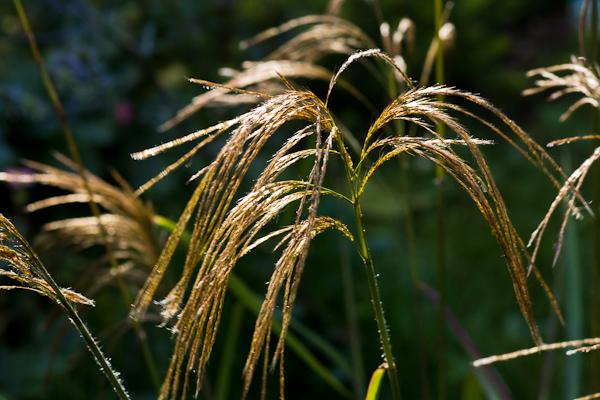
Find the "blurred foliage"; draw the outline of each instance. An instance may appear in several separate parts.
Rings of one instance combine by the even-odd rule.
[[[295,17],[324,12],[325,0],[279,0],[127,1],[42,0],[24,5],[48,69],[58,91],[87,169],[111,182],[111,167],[136,188],[182,154],[175,152],[140,162],[131,160],[129,154],[224,120],[232,112],[211,109],[202,111],[166,133],[157,133],[155,129],[204,89],[185,81],[187,76],[223,82],[217,71],[223,67],[237,68],[245,60],[258,60],[276,47],[278,39],[241,51],[238,42]],[[586,134],[588,113],[582,108],[567,123],[557,123],[568,102],[546,103],[542,96],[522,98],[520,92],[533,84],[524,76],[528,69],[566,62],[576,48],[577,15],[571,15],[565,0],[465,0],[456,3],[449,20],[456,25],[457,37],[447,62],[447,84],[483,95],[543,144],[561,137]],[[29,293],[0,291],[0,399],[101,399],[113,396],[78,337],[49,301]],[[456,185],[447,185],[449,306],[485,356],[533,346],[527,326],[521,315],[498,246],[478,211]],[[50,151],[67,152],[60,126],[48,100],[12,3],[0,2],[0,171],[17,165],[23,158],[56,165]],[[363,209],[399,369],[400,384],[405,398],[420,398],[415,325],[400,189],[376,182],[370,183]],[[294,315],[350,359],[348,322],[343,303],[340,259],[344,259],[336,234],[326,234],[313,242]],[[549,182],[504,142],[484,150],[518,231],[526,239],[544,215],[555,194]],[[94,296],[98,306],[81,314],[101,341],[134,399],[155,398],[133,333],[125,328],[126,312],[114,286]],[[432,166],[416,161],[411,169],[414,189],[412,197],[421,280],[435,286],[435,203]],[[3,186],[0,207],[26,237],[33,237],[43,223],[60,218],[88,215],[86,207],[55,208],[26,215],[23,206],[57,192],[43,187]],[[418,77],[433,31],[433,2],[409,0],[381,0],[382,15],[394,27],[403,16],[417,23],[417,51],[407,60],[409,76]],[[215,144],[144,195],[158,213],[176,220],[193,188],[183,183],[200,167],[211,160],[218,148]],[[380,363],[380,347],[361,262],[354,257],[351,262],[366,380]],[[515,398],[536,398],[544,357],[531,357],[496,366]],[[336,397],[335,393],[288,350],[286,354],[286,390],[290,399]],[[449,333],[449,398],[476,398],[477,388],[468,356]],[[64,252],[47,256],[46,262],[61,286],[73,285],[101,250],[91,249],[81,255]],[[255,292],[262,294],[275,257],[259,248],[236,270]],[[375,38],[380,36],[375,15],[366,1],[347,0],[340,14]],[[431,382],[435,382],[437,316],[433,304],[424,299],[425,338]],[[149,340],[162,374],[168,366],[172,344],[168,331],[147,322]],[[561,284],[551,267],[557,220],[542,245],[538,265],[560,299]],[[224,320],[201,397],[210,399],[229,320],[227,314],[234,304],[225,303]],[[241,372],[252,333],[254,318],[244,318],[234,368],[234,382]],[[531,288],[542,336],[553,316],[542,291],[535,283]],[[385,98],[355,69],[348,78],[383,108]],[[551,398],[561,398],[563,353],[556,353]],[[372,122],[369,115],[361,119],[352,111],[340,111],[341,120],[359,130]],[[584,143],[570,148],[575,166],[590,153]],[[581,395],[590,392],[588,366],[585,362]],[[333,368],[333,373],[348,387],[352,386],[346,372]],[[324,201],[321,210],[335,216],[343,212]],[[241,394],[241,382],[232,384],[228,395],[233,399]],[[328,68],[339,66],[344,59],[326,58]],[[388,166],[387,175],[393,181],[398,167]],[[258,396],[258,381],[253,384],[252,397]],[[576,226],[581,230],[590,222],[588,218]],[[582,249],[590,248],[582,235]],[[550,153],[559,158],[562,148]],[[557,340],[565,335],[560,328]],[[581,260],[591,256],[584,251]]]

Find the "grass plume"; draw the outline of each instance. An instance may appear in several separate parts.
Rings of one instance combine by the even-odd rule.
[[[438,95],[464,99],[494,114],[525,143],[530,154],[526,157],[547,172],[546,161],[560,171],[541,147],[534,142],[513,122],[479,96],[442,86],[416,88],[392,59],[378,49],[353,53],[331,78],[328,94],[324,102],[308,90],[296,90],[282,74],[277,74],[286,91],[279,95],[263,94],[263,103],[242,115],[157,147],[132,155],[138,159],[155,155],[181,144],[200,139],[192,152],[221,135],[228,134],[228,138],[213,161],[193,176],[199,182],[134,305],[132,317],[138,319],[144,315],[169,264],[184,229],[192,222],[192,235],[181,278],[160,303],[165,322],[174,321],[171,329],[176,337],[174,354],[160,398],[173,398],[186,395],[191,372],[195,370],[198,391],[213,345],[229,277],[238,260],[258,245],[278,236],[283,236],[275,247],[282,249],[267,288],[267,293],[256,323],[250,351],[245,366],[244,393],[247,393],[260,356],[269,357],[269,334],[275,308],[280,298],[284,312],[282,331],[272,356],[271,368],[279,361],[282,391],[283,387],[283,343],[289,324],[309,246],[315,236],[329,229],[338,230],[353,243],[367,266],[367,276],[373,275],[372,262],[361,220],[360,199],[370,178],[382,164],[400,154],[414,154],[436,163],[459,183],[476,204],[491,228],[505,257],[518,301],[536,343],[542,343],[531,308],[522,253],[529,260],[525,247],[511,223],[501,196],[479,146],[492,143],[472,138],[448,111],[474,118],[521,150],[506,134],[486,120],[454,104],[435,100]],[[329,96],[344,70],[365,57],[374,57],[388,64],[402,76],[409,88],[385,108],[366,133],[358,159],[353,160],[344,144],[344,140],[328,107]],[[248,193],[237,193],[251,164],[270,138],[285,124],[293,120],[304,120],[305,126],[292,134],[272,156]],[[355,208],[358,237],[353,235],[345,223],[317,213],[321,195],[330,195]],[[351,195],[338,193],[324,186],[329,156],[335,156],[345,167]],[[383,313],[379,300],[374,300],[378,323],[392,384],[396,381],[395,366]],[[397,137],[384,135],[386,125],[395,120],[404,120],[421,128],[430,137]],[[313,168],[304,180],[276,180],[282,173],[307,156],[314,159]],[[298,203],[295,224],[273,229],[270,223],[291,203]],[[478,172],[451,148],[455,145],[467,146],[476,163]],[[429,121],[447,126],[457,137],[445,140],[433,130]],[[202,81],[206,85],[222,91],[243,92],[234,87]],[[555,302],[533,262],[531,266],[559,315]],[[368,157],[376,148],[380,156],[369,166]],[[314,147],[299,149],[310,137]],[[378,296],[377,284],[373,278],[372,295]],[[171,171],[170,166],[160,177]]]
[[[18,288],[31,290],[49,298],[58,304],[68,316],[79,332],[117,394],[121,400],[127,400],[129,397],[116,373],[113,369],[73,306],[72,302],[94,306],[94,301],[69,289],[63,289],[58,286],[30,245],[21,235],[10,221],[0,214],[0,259],[11,265],[13,270],[0,269],[0,274],[16,280],[24,285],[0,286],[0,289],[13,289]],[[7,241],[11,246],[4,245]]]

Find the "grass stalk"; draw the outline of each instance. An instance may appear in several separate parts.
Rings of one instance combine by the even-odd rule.
[[[580,255],[580,249],[577,228],[574,224],[568,224],[566,227],[564,243],[565,260],[567,267],[565,304],[566,308],[566,330],[567,340],[575,340],[583,337],[583,316],[582,281]],[[564,373],[564,382],[563,393],[565,398],[574,398],[578,395],[580,388],[582,369],[582,358],[580,353],[567,357]],[[570,149],[564,147],[562,156],[563,166],[563,170],[570,171],[571,160],[570,153]]]
[[[543,366],[540,381],[540,387],[538,400],[549,400],[552,392],[552,379],[556,369],[556,361],[557,356],[552,352],[546,352],[542,362]],[[566,281],[567,267],[566,263],[562,262],[555,266],[554,280],[552,293],[553,293],[558,304],[563,304],[563,295],[566,289],[565,284]],[[546,327],[546,340],[550,343],[556,343],[560,325],[556,315],[553,312],[549,317]]]
[[[595,209],[596,216],[592,219],[591,228],[592,251],[591,264],[591,313],[592,337],[596,337],[600,336],[600,295],[599,291],[600,279],[599,267],[600,249],[600,226],[598,218],[600,213],[600,207],[597,206],[600,201],[600,188],[598,181],[600,178],[600,168],[596,162],[592,167],[591,176],[592,204]],[[597,1],[592,1],[591,12],[590,41],[590,64],[595,65],[598,61],[598,14]],[[597,352],[592,352],[591,356],[592,372],[592,386],[593,392],[600,392],[600,358]],[[596,107],[592,107],[591,112],[591,135],[597,135],[600,109]],[[591,147],[592,153],[596,147],[600,146],[600,141],[596,140],[591,140]]]
[[[595,163],[592,167],[591,179],[592,197],[592,205],[596,205],[594,211],[596,215],[593,218],[591,225],[592,255],[591,260],[591,309],[592,337],[600,337],[600,295],[599,291],[600,279],[599,267],[600,251],[600,222],[599,224],[600,208],[598,205],[600,201],[600,186],[598,181],[600,180],[600,166]],[[600,392],[600,355],[596,352],[591,353],[593,392]],[[598,110],[594,108],[592,112],[594,122],[592,125],[596,135],[598,131]],[[600,140],[592,140],[593,149],[600,146]]]
[[[362,215],[359,200],[353,193],[354,205],[354,211],[360,243],[362,249],[364,262],[370,291],[383,350],[386,361],[388,365],[387,369],[391,385],[393,400],[401,400],[401,394],[397,377],[397,368],[393,357],[389,335],[381,301],[375,273],[371,256],[362,222]]]
[[[73,305],[73,303],[67,299],[58,285],[54,280],[30,245],[3,216],[0,213],[0,230],[6,231],[14,239],[9,239],[25,256],[30,269],[34,272],[31,276],[36,276],[42,279],[51,289],[54,293],[50,296],[65,311],[71,321],[79,332],[98,363],[102,371],[121,400],[128,400],[130,399],[118,376],[118,373],[114,371],[110,363],[103,354],[97,343],[79,316]]]
[[[415,232],[410,197],[409,155],[403,154],[399,159],[402,184],[402,194],[405,200],[405,223],[409,256],[409,261],[411,276],[411,285],[413,301],[415,313],[417,341],[417,345],[419,357],[419,369],[420,371],[422,396],[423,400],[429,400],[430,398],[426,353],[424,339],[425,338],[423,320],[422,305],[420,293],[418,288],[419,278],[416,248]],[[393,71],[390,71],[390,92],[392,101],[397,97],[399,89]],[[405,125],[400,121],[395,121],[396,136],[403,136],[405,133]],[[414,136],[417,126],[413,123],[409,129],[409,135]]]
[[[108,234],[105,227],[102,223],[100,217],[100,210],[98,205],[93,199],[93,193],[87,179],[85,169],[74,138],[69,126],[62,104],[44,64],[36,42],[35,37],[31,29],[20,0],[13,0],[16,9],[20,20],[27,37],[34,59],[39,68],[44,86],[50,98],[53,107],[60,122],[69,150],[71,156],[77,165],[79,174],[82,180],[82,183],[89,198],[89,205],[92,213],[97,219],[100,232],[117,281],[127,310],[129,311],[132,303],[132,299],[129,293],[122,275],[119,270],[117,261],[112,248],[108,240]],[[154,385],[157,391],[160,389],[160,382],[151,351],[146,340],[146,335],[138,321],[133,321],[133,325],[142,346],[142,352],[152,379]]]
[[[438,275],[438,289],[440,296],[440,308],[438,317],[439,331],[438,370],[438,400],[446,400],[446,328],[446,321],[443,310],[445,310],[447,302],[446,299],[446,267],[445,244],[444,188],[444,172],[442,171],[437,174],[437,253]]]
[[[359,200],[357,183],[356,178],[358,174],[349,164],[345,163],[344,164],[350,188],[354,214],[359,240],[360,247],[359,250],[365,266],[372,301],[373,305],[380,338],[385,359],[392,392],[392,396],[394,400],[401,400],[402,397],[397,377],[397,370],[392,351],[389,335],[381,301],[372,259],[368,245],[365,232],[362,221],[362,213]],[[344,151],[345,147],[340,131],[338,129],[335,138],[339,151]]]
[[[53,288],[56,292],[61,302],[61,305],[69,317],[72,322],[76,327],[100,366],[101,370],[109,380],[113,388],[121,400],[128,400],[129,397],[116,373],[112,368],[110,364],[103,354],[98,345],[85,325],[73,307],[64,297],[54,282]]]
[[[445,245],[444,193],[444,171],[442,167],[437,164],[436,169],[437,193],[437,207],[438,213],[437,226],[438,230],[437,235],[437,244],[438,250],[437,254],[438,272],[438,289],[440,296],[439,325],[438,394],[438,400],[446,400],[446,332],[447,328],[444,313],[446,306],[446,268]],[[434,0],[434,19],[435,33],[438,43],[436,55],[436,80],[437,84],[441,85],[445,84],[444,73],[444,55],[443,42],[440,36],[443,20],[443,9],[442,0]],[[436,127],[436,132],[441,138],[445,138],[445,125],[439,122]],[[437,101],[443,102],[443,95],[437,95]]]
[[[421,395],[423,400],[427,400],[431,399],[425,342],[425,332],[423,320],[423,311],[419,285],[420,280],[418,267],[416,238],[410,194],[411,192],[410,185],[409,162],[411,157],[407,154],[403,154],[400,158],[400,171],[402,184],[401,187],[402,195],[405,200],[405,231],[407,238],[407,243],[409,259],[409,265],[411,277],[411,289],[415,314],[415,326],[417,338],[417,347],[419,359],[419,366],[421,382]],[[414,136],[417,125],[413,123],[409,130],[409,136]],[[397,129],[399,137],[405,126],[396,124],[403,129]]]

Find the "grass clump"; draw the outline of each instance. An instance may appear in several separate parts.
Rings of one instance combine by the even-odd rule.
[[[261,398],[267,398],[267,371],[279,368],[279,397],[285,398],[284,354],[305,269],[313,267],[308,260],[313,240],[327,231],[338,231],[363,263],[366,275],[356,284],[368,287],[382,352],[383,364],[369,367],[374,373],[366,398],[376,398],[384,371],[388,377],[384,384],[394,400],[402,399],[401,366],[413,363],[391,345],[403,341],[387,321],[384,309],[395,309],[383,301],[378,282],[377,256],[372,252],[363,199],[374,182],[385,181],[384,165],[397,158],[408,181],[408,164],[425,161],[435,166],[437,180],[451,178],[475,204],[500,248],[510,276],[516,299],[536,347],[519,352],[517,356],[563,347],[567,344],[545,344],[536,321],[526,277],[533,271],[560,322],[564,323],[559,307],[535,263],[542,235],[552,214],[562,201],[567,211],[559,236],[558,254],[569,214],[581,215],[577,201],[588,208],[579,191],[584,178],[600,154],[598,150],[568,177],[546,151],[500,110],[479,95],[442,84],[444,50],[457,32],[448,21],[451,8],[436,1],[436,30],[418,82],[410,77],[405,59],[414,48],[414,23],[403,18],[394,31],[383,19],[377,2],[371,2],[379,20],[382,49],[363,30],[335,15],[342,2],[331,1],[328,15],[302,16],[241,43],[244,49],[288,34],[292,37],[260,61],[245,62],[240,70],[221,70],[229,79],[222,84],[200,79],[189,80],[208,89],[158,129],[162,131],[172,128],[201,110],[235,106],[239,112],[235,117],[132,154],[134,160],[145,160],[180,146],[192,148],[135,191],[116,173],[119,189],[85,170],[75,150],[73,160],[57,156],[69,171],[34,162],[25,162],[34,173],[1,173],[0,180],[16,183],[35,182],[67,190],[71,193],[35,202],[28,207],[29,212],[52,206],[90,202],[94,216],[53,221],[45,226],[45,248],[104,246],[108,254],[99,263],[109,267],[105,282],[116,278],[139,342],[147,343],[141,323],[154,317],[148,313],[158,308],[162,325],[171,331],[174,341],[171,360],[158,390],[160,399],[186,398],[194,380],[196,398],[207,381],[206,370],[215,345],[228,291],[249,303],[235,275],[251,252],[268,247],[278,253],[255,322],[243,371],[242,398],[248,397],[255,372],[262,371]],[[536,244],[531,255],[516,229],[482,148],[496,144],[492,139],[472,137],[468,125],[508,143],[547,177],[559,193],[528,245]],[[70,290],[58,288],[28,244],[2,216],[3,239],[16,247],[2,246],[2,258],[15,269],[0,272],[59,303],[77,327],[121,398],[128,396],[68,300],[91,305],[93,301]],[[188,179],[194,188],[182,212],[173,224],[140,200],[154,185],[210,147],[216,155]],[[554,97],[578,91],[585,95],[567,111],[566,117],[585,103],[598,107],[598,72],[581,61],[531,72],[544,78],[528,94],[560,86]],[[361,105],[372,121],[367,129],[348,127],[337,91],[341,89]],[[364,78],[355,83],[348,70],[361,68],[367,79],[382,87],[387,98],[383,107],[361,90]],[[343,56],[340,68],[331,69],[319,64],[329,56]],[[444,398],[446,376],[442,357],[437,392]],[[143,351],[150,375],[158,376],[149,347]],[[157,245],[156,227],[167,227],[170,232],[162,247]],[[315,81],[327,82],[326,92],[319,96],[308,88]],[[444,290],[440,290],[440,317],[449,320]],[[349,391],[334,378],[327,382],[348,397]],[[567,346],[596,345],[595,339],[568,342]],[[435,62],[437,84],[426,85]],[[558,144],[581,139],[599,139],[597,134],[550,143]],[[509,355],[480,360],[476,365],[514,357]],[[424,287],[413,269],[413,290]],[[272,329],[280,322],[277,339],[272,343]],[[179,247],[186,247],[182,261],[178,257]],[[339,214],[327,213],[332,207],[345,211]],[[140,289],[134,301],[129,292]],[[444,204],[444,191],[437,193]],[[141,288],[132,284],[143,281]]]

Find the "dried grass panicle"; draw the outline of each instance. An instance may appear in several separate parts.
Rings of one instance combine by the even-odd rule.
[[[133,261],[137,264],[149,268],[153,267],[158,254],[154,237],[153,218],[153,211],[139,199],[133,197],[133,191],[119,175],[114,173],[115,178],[122,187],[113,186],[86,170],[86,177],[92,190],[94,201],[109,212],[101,215],[101,222],[109,234],[107,238],[118,252],[119,258]],[[77,203],[89,203],[89,196],[78,173],[65,170],[30,161],[24,161],[24,164],[36,173],[0,173],[0,180],[9,182],[34,183],[57,187],[72,192],[71,194],[56,196],[31,203],[27,207],[27,211],[31,212],[54,206]],[[45,225],[38,241],[41,250],[56,249],[74,246],[81,248],[105,244],[96,217],[84,217],[55,221]],[[72,169],[76,168],[73,162],[64,156],[56,154],[57,158],[68,168]]]
[[[537,69],[529,71],[527,75],[531,77],[539,75],[542,79],[535,81],[536,88],[528,89],[523,92],[524,95],[530,95],[542,92],[551,89],[557,90],[549,96],[548,100],[553,100],[570,93],[579,93],[583,95],[581,99],[575,102],[560,118],[561,122],[565,120],[578,108],[584,104],[590,104],[594,107],[598,108],[600,97],[600,73],[598,66],[592,67],[584,58],[576,58],[572,56],[572,63]],[[556,73],[568,73],[562,77]]]
[[[294,90],[282,76],[287,93],[268,98],[264,103],[239,117],[140,154],[153,155],[179,144],[214,133],[209,138],[228,131],[231,135],[213,162],[203,169],[199,183],[154,269],[137,298],[132,316],[140,319],[150,303],[184,229],[195,214],[191,241],[182,277],[161,304],[165,321],[176,318],[172,330],[177,337],[173,359],[162,390],[161,398],[177,398],[181,382],[185,396],[192,369],[197,371],[197,390],[211,351],[229,276],[238,259],[257,245],[273,237],[286,234],[279,245],[286,245],[270,280],[266,297],[257,320],[250,353],[245,366],[244,394],[248,390],[257,362],[268,340],[276,300],[283,287],[284,318],[283,330],[274,352],[272,367],[283,352],[283,343],[310,241],[317,234],[326,229],[337,229],[353,240],[349,231],[341,222],[318,216],[316,212],[321,193],[332,193],[321,188],[333,141],[339,133],[327,111],[327,100],[323,103],[311,93]],[[494,233],[506,258],[518,302],[536,343],[541,343],[531,308],[521,253],[529,260],[523,244],[515,230],[479,146],[491,142],[474,139],[446,110],[455,111],[474,118],[511,143],[557,182],[548,171],[545,162],[561,172],[543,149],[529,138],[517,125],[479,96],[442,86],[415,88],[404,74],[407,84],[412,87],[397,98],[384,110],[366,135],[357,169],[343,147],[336,150],[354,174],[374,148],[391,147],[365,173],[361,181],[359,196],[372,173],[387,160],[405,151],[424,157],[441,166],[463,187],[475,202]],[[308,125],[291,136],[273,157],[250,192],[232,205],[240,183],[252,161],[268,139],[281,125],[292,119],[307,120]],[[438,102],[434,97],[439,94],[463,98],[480,106],[499,117],[526,145],[524,151],[502,131],[484,119],[451,103]],[[435,138],[373,138],[391,120],[403,119],[421,126]],[[307,181],[275,181],[280,173],[305,156],[314,156],[315,164]],[[296,224],[258,237],[260,231],[287,206],[300,200]],[[398,70],[393,60],[378,49],[354,53],[331,79],[328,96],[338,81],[342,72],[354,62],[365,57],[377,57]],[[456,133],[458,139],[442,139],[429,127],[428,120],[447,125]],[[454,144],[466,145],[474,156],[479,173],[451,149]],[[299,142],[309,136],[315,136],[315,149],[293,151]],[[556,303],[535,265],[531,265],[560,317]],[[183,297],[195,273],[196,277],[187,301]],[[223,90],[230,88],[214,85]],[[324,141],[322,132],[328,135]]]
[[[376,47],[375,43],[359,28],[347,21],[332,15],[311,15],[292,20],[278,27],[269,29],[248,40],[241,42],[240,47],[244,49],[299,27],[309,26],[307,30],[295,36],[268,56],[266,60],[302,60],[313,62],[330,53],[340,53],[348,55],[359,49],[372,48]]]
[[[260,101],[260,96],[245,94],[228,94],[231,90],[247,88],[269,95],[276,95],[284,92],[286,88],[278,79],[278,75],[288,78],[302,78],[314,80],[329,80],[332,72],[314,63],[328,54],[340,54],[348,57],[360,50],[377,48],[376,44],[359,28],[347,21],[331,15],[312,15],[293,20],[276,28],[270,29],[240,44],[242,49],[299,27],[308,27],[307,30],[295,36],[261,61],[243,63],[244,71],[237,71],[227,68],[226,75],[233,77],[219,88],[195,97],[189,105],[178,111],[176,116],[160,126],[157,130],[164,131],[171,128],[203,107],[230,105],[245,103],[251,104]],[[400,61],[400,41],[406,40],[413,41],[413,29],[406,23],[398,25],[395,47],[399,53],[392,54]],[[339,81],[341,85],[361,101],[366,101],[360,92],[347,82]],[[397,67],[400,71],[396,74],[402,79],[406,77],[402,69]],[[372,73],[378,74],[376,69],[371,68]]]
[[[578,93],[584,96],[570,106],[560,118],[561,122],[567,118],[578,108],[584,104],[589,104],[596,108],[599,108],[600,94],[600,72],[597,66],[592,67],[585,59],[572,57],[572,63],[537,69],[528,72],[528,76],[541,76],[542,79],[535,81],[537,87],[523,91],[524,95],[536,94],[549,89],[556,90],[549,96],[549,100],[556,99],[570,93]],[[583,218],[576,205],[576,200],[580,201],[583,206],[591,215],[595,215],[587,203],[582,197],[579,191],[584,180],[592,165],[600,156],[600,148],[596,148],[592,155],[581,164],[565,181],[545,216],[531,236],[529,241],[528,246],[535,244],[532,257],[534,261],[540,246],[541,239],[551,217],[560,203],[565,200],[570,209],[566,211],[560,230],[553,263],[555,264],[561,249],[567,223],[571,214],[578,218]],[[550,143],[548,147],[565,144],[578,140],[598,139],[598,135],[588,135],[558,140]],[[557,73],[567,73],[561,76]]]
[[[29,244],[20,234],[8,219],[7,219],[0,213],[0,260],[4,261],[12,266],[11,270],[0,268],[0,275],[10,278],[20,283],[20,285],[8,285],[0,286],[0,289],[24,289],[36,292],[51,299],[62,306],[62,303],[54,283],[38,257]],[[60,288],[60,294],[69,301],[94,306],[94,301],[78,293],[66,288]]]
[[[213,162],[204,168],[197,187],[149,278],[137,298],[132,314],[133,318],[141,318],[150,303],[158,284],[168,264],[182,232],[195,214],[192,233],[182,276],[170,293],[160,302],[165,322],[176,317],[172,330],[177,337],[174,354],[162,391],[162,397],[176,398],[181,382],[185,397],[191,369],[197,370],[197,382],[201,381],[205,364],[210,354],[220,316],[223,296],[230,273],[238,259],[267,238],[287,233],[282,242],[287,242],[270,282],[266,300],[257,323],[252,349],[247,364],[246,391],[265,338],[269,335],[276,297],[285,285],[284,302],[286,306],[282,334],[276,350],[276,357],[281,353],[283,340],[296,294],[309,243],[313,236],[326,229],[337,229],[352,237],[344,225],[328,218],[317,217],[318,202],[321,194],[331,192],[321,188],[336,129],[322,102],[310,92],[290,91],[269,99],[251,111],[233,120],[220,124],[229,128],[230,136]],[[289,138],[273,156],[250,192],[233,204],[240,184],[253,160],[276,130],[286,122],[299,119],[307,121],[307,125]],[[299,200],[296,225],[259,236],[262,229],[288,205]],[[276,181],[277,177],[286,169],[307,156],[315,157],[315,167],[306,181]],[[315,149],[294,151],[298,143],[309,136],[317,136]],[[188,297],[184,303],[184,295],[194,275],[195,279]],[[221,134],[226,130],[208,128]],[[186,358],[188,367],[182,369]]]
[[[111,185],[86,170],[86,176],[92,192],[94,201],[107,211],[100,216],[100,221],[95,217],[73,218],[50,222],[42,227],[42,231],[36,238],[36,248],[41,252],[53,251],[70,248],[76,251],[98,245],[106,245],[105,240],[110,244],[119,263],[118,270],[103,268],[111,263],[108,256],[103,256],[89,266],[81,276],[78,285],[86,288],[84,293],[91,295],[115,280],[118,274],[126,277],[129,282],[138,285],[145,280],[147,273],[154,265],[158,256],[154,234],[153,212],[150,207],[134,196],[131,187],[115,172],[114,177],[121,187]],[[48,198],[29,204],[26,209],[31,212],[49,207],[79,203],[89,203],[89,196],[78,173],[29,161],[23,162],[32,172],[0,173],[0,180],[11,182],[30,183],[37,183],[61,188],[73,193]],[[57,153],[56,157],[69,169],[77,168],[71,160]],[[105,239],[99,225],[99,221],[108,234]]]
[[[457,121],[446,113],[446,109],[454,110],[479,120],[503,137],[507,136],[488,122],[455,105],[434,100],[436,95],[460,97],[473,102],[498,115],[515,133],[521,137],[534,157],[530,161],[549,160],[549,156],[510,120],[478,96],[442,86],[410,89],[401,95],[387,107],[373,124],[366,137],[361,158],[365,157],[374,148],[384,146],[393,146],[394,150],[383,155],[365,174],[363,187],[375,168],[395,155],[405,151],[409,151],[429,159],[441,166],[466,190],[482,213],[495,236],[505,256],[518,302],[536,343],[541,345],[541,340],[533,314],[526,282],[526,276],[522,259],[523,254],[529,262],[529,258],[524,245],[509,219],[507,211],[489,168],[477,144]],[[382,139],[371,142],[374,135],[386,124],[395,119],[403,119],[420,125],[441,142],[435,145],[427,140],[419,141],[404,138]],[[479,167],[479,174],[448,146],[442,146],[444,141],[422,118],[447,125],[469,149]],[[533,263],[529,263],[551,302],[556,313],[560,316],[560,312],[550,291]]]
[[[185,398],[192,371],[196,371],[197,391],[214,341],[229,275],[239,259],[257,245],[277,236],[284,235],[277,246],[283,249],[270,280],[265,299],[257,319],[250,352],[245,365],[244,390],[246,395],[259,358],[264,350],[267,359],[270,328],[277,299],[283,288],[283,328],[270,365],[283,358],[283,344],[310,242],[314,236],[328,229],[336,229],[354,241],[344,223],[317,214],[320,195],[331,194],[346,199],[322,186],[330,154],[339,154],[357,188],[359,197],[371,175],[386,161],[405,151],[428,159],[444,168],[468,193],[484,216],[504,253],[518,302],[536,343],[542,343],[532,312],[523,260],[525,258],[546,292],[556,312],[560,316],[556,303],[511,222],[501,196],[479,146],[491,142],[472,138],[448,111],[473,118],[510,143],[547,174],[557,187],[561,186],[549,170],[561,171],[548,154],[512,121],[479,96],[444,86],[416,87],[391,57],[377,49],[354,52],[331,78],[328,93],[324,102],[308,91],[295,90],[285,77],[307,75],[308,70],[321,80],[327,72],[293,61],[271,61],[250,64],[245,72],[227,71],[234,78],[225,85],[196,80],[196,82],[216,89],[199,97],[168,124],[175,123],[201,107],[218,103],[225,96],[250,96],[264,99],[261,104],[241,116],[134,155],[138,159],[155,155],[181,144],[200,139],[199,143],[186,155],[142,188],[148,188],[217,136],[228,133],[229,137],[215,159],[194,176],[199,181],[159,259],[137,298],[131,316],[137,319],[142,317],[152,300],[184,230],[193,219],[192,235],[181,278],[160,303],[165,323],[174,319],[171,329],[176,337],[174,354],[160,397],[177,399],[181,385]],[[352,64],[367,57],[382,60],[396,71],[409,89],[396,98],[378,117],[366,135],[356,165],[346,151],[339,131],[328,111],[328,100],[342,73]],[[273,156],[249,193],[239,198],[238,189],[251,163],[269,138],[289,120],[304,120],[308,124],[290,137]],[[461,98],[477,105],[499,118],[526,146],[521,147],[500,129],[485,119],[456,105],[435,100],[438,95]],[[421,138],[377,137],[377,133],[393,120],[405,120],[423,128],[430,136]],[[306,156],[314,157],[314,166],[306,180],[276,181],[279,174]],[[261,233],[276,216],[293,202],[299,202],[295,225]],[[252,92],[252,85],[277,77],[284,93],[257,94]],[[451,149],[456,144],[467,146],[477,165],[478,172]],[[429,125],[430,121],[447,125],[456,135],[456,139],[442,139]],[[297,26],[320,20],[308,18],[279,28],[255,40],[261,40]],[[359,176],[369,153],[376,149],[385,149],[377,161]],[[308,137],[314,137],[315,148],[296,151],[297,146]],[[293,68],[283,74],[280,68]],[[334,139],[338,149],[332,148]]]
[[[213,89],[195,97],[189,105],[178,111],[176,116],[158,127],[158,131],[165,131],[176,125],[204,107],[214,107],[229,106],[239,104],[255,104],[262,101],[266,98],[281,94],[290,88],[282,82],[281,77],[290,78],[303,78],[313,80],[329,81],[331,77],[331,71],[325,68],[306,61],[286,60],[270,60],[259,62],[247,62],[243,64],[245,70],[233,73],[233,78],[221,85],[197,79],[189,80]],[[362,100],[361,93],[348,83],[343,81],[339,83],[354,96]],[[188,137],[196,136],[203,131],[189,135]],[[139,152],[140,156],[147,153]],[[231,91],[238,94],[230,94]],[[179,141],[186,139],[182,137]]]

